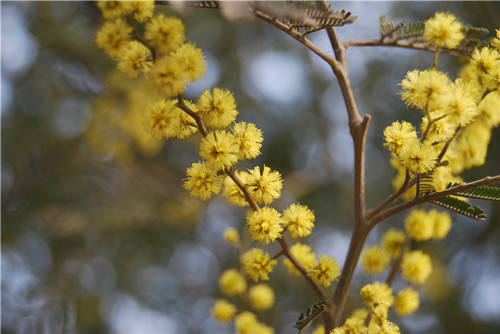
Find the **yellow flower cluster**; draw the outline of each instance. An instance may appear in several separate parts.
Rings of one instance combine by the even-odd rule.
[[[405,220],[405,229],[410,238],[420,241],[427,240],[432,238],[437,239],[442,239],[447,235],[451,227],[451,218],[447,212],[443,212],[433,209],[426,211],[422,209],[415,209],[409,213]]]
[[[375,282],[374,283],[365,285],[360,292],[362,298],[369,308],[369,312],[371,316],[369,327],[367,332],[372,333],[400,333],[398,326],[388,320],[388,309],[394,304],[395,300],[393,292],[389,285],[387,283]],[[357,318],[354,315],[351,319]],[[362,317],[363,321],[366,317]]]
[[[274,330],[270,327],[263,324],[259,322],[255,314],[249,311],[245,311],[240,313],[236,317],[235,322],[236,334],[255,334],[257,333],[262,334],[273,334]]]
[[[340,270],[337,262],[335,258],[322,254],[319,261],[315,260],[308,268],[308,272],[310,276],[316,283],[321,284],[326,287],[330,286],[333,280],[335,280],[340,274]]]

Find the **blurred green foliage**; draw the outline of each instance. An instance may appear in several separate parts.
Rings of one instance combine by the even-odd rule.
[[[169,140],[155,150],[145,150],[130,136],[103,126],[98,143],[88,141],[89,125],[100,121],[103,100],[111,96],[121,103],[109,107],[116,117],[124,116],[130,103],[125,89],[137,92],[140,88],[126,85],[124,77],[113,78],[116,65],[94,44],[94,36],[103,19],[93,2],[2,2],[2,333],[230,333],[232,328],[215,323],[208,312],[219,292],[217,282],[219,273],[238,263],[236,251],[222,239],[222,230],[232,225],[244,233],[243,210],[231,207],[220,197],[204,203],[190,197],[181,185],[185,170],[197,158],[196,142]],[[306,49],[277,30],[253,18],[232,22],[216,10],[193,10],[180,14],[163,5],[156,10],[179,16],[184,20],[188,39],[202,49],[208,61],[208,74],[185,95],[194,99],[205,88],[215,85],[233,90],[242,120],[255,123],[264,131],[263,155],[251,164],[265,164],[282,172],[285,180],[284,196],[275,204],[280,210],[296,199],[314,209],[318,224],[309,241],[317,251],[336,256],[342,265],[350,233],[352,213],[352,156],[343,103],[333,76]],[[500,247],[500,207],[486,207],[489,219],[480,223],[454,216],[454,229],[445,241],[421,245],[437,259],[434,277],[425,289],[422,307],[417,314],[396,321],[405,333],[497,333],[500,329],[500,305],[485,297],[500,296]],[[382,130],[395,119],[415,120],[399,98],[397,85],[409,69],[426,67],[433,61],[430,53],[391,49],[349,49],[354,89],[362,112],[373,115],[369,136],[367,182],[368,206],[373,205],[391,190],[390,182],[394,173],[388,161],[389,154],[382,146]],[[451,11],[464,22],[490,29],[499,28],[500,2],[410,2],[376,3],[334,3],[358,16],[358,22],[338,29],[341,37],[356,38],[357,26],[372,19],[378,8],[385,8],[394,20],[425,19],[438,10]],[[282,265],[269,281],[278,296],[275,308],[258,316],[279,333],[290,333],[298,315],[317,300],[302,279],[287,275]],[[466,181],[497,173],[500,162],[500,133],[497,128],[490,143],[488,164],[466,173]],[[357,308],[359,287],[371,278],[361,273],[356,278],[348,308]],[[455,73],[460,61],[441,55],[440,62],[449,73]],[[400,224],[403,217],[398,215],[373,232],[367,243],[373,243],[381,229]],[[373,27],[359,32],[374,38],[379,37]],[[318,44],[327,47],[322,33],[317,33]],[[96,144],[103,150],[95,153]]]

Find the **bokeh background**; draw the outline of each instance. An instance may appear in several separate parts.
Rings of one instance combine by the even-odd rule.
[[[187,167],[198,160],[197,139],[154,142],[144,136],[136,111],[158,96],[153,86],[144,81],[133,81],[116,72],[116,65],[93,42],[103,18],[93,2],[1,2],[1,106],[2,252],[1,293],[2,333],[232,333],[232,326],[215,323],[208,311],[220,294],[217,281],[221,271],[238,265],[238,252],[222,238],[222,231],[229,226],[239,229],[248,245],[253,245],[244,231],[244,210],[228,205],[221,196],[205,202],[190,197],[181,185]],[[186,96],[195,99],[204,89],[216,86],[233,90],[242,121],[253,122],[264,131],[263,153],[258,159],[240,164],[242,169],[264,164],[282,172],[285,181],[283,195],[274,205],[281,210],[296,200],[314,209],[318,224],[307,241],[316,252],[335,256],[342,265],[350,237],[352,217],[352,143],[348,134],[345,107],[330,69],[292,38],[256,19],[230,20],[219,10],[191,10],[180,13],[163,5],[156,10],[183,18],[188,39],[203,50],[208,64],[205,77],[190,86]],[[483,203],[489,219],[481,223],[453,214],[453,229],[445,240],[415,244],[434,256],[434,273],[422,291],[422,306],[416,314],[401,318],[391,315],[405,333],[499,333],[500,325],[500,206]],[[388,162],[389,154],[382,146],[382,130],[396,119],[416,122],[418,116],[406,110],[398,95],[400,81],[408,70],[430,67],[433,54],[392,48],[361,48],[348,50],[352,81],[361,112],[373,115],[367,150],[367,201],[370,208],[391,191],[392,168]],[[425,20],[438,10],[453,12],[462,22],[490,29],[490,38],[500,26],[500,2],[404,2],[336,2],[333,8],[349,10],[359,18],[354,24],[337,29],[342,39],[378,38],[378,19],[382,13],[395,20]],[[268,283],[276,290],[277,302],[272,310],[257,314],[260,320],[275,328],[276,333],[296,333],[292,327],[299,315],[318,299],[301,277],[289,276],[281,263]],[[496,129],[491,140],[488,163],[464,174],[466,181],[498,173],[500,169],[500,130]],[[355,275],[347,310],[360,306],[359,287],[374,279],[360,271]],[[405,215],[398,215],[374,229],[366,244],[376,243],[381,232],[392,226],[400,226]],[[441,55],[439,67],[454,77],[461,61]],[[331,53],[324,31],[310,37]]]

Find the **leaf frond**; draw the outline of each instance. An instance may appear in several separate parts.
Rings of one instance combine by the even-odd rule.
[[[467,198],[485,200],[500,202],[500,187],[482,186],[479,187],[459,192],[453,195]],[[447,187],[448,188],[458,185],[459,184],[453,184],[449,183]]]
[[[308,308],[305,315],[302,312],[298,320],[293,327],[299,329],[299,333],[303,331],[303,329],[307,329],[313,320],[319,316],[324,310],[327,304],[327,300],[321,300],[309,308]]]
[[[434,204],[443,207],[447,209],[477,220],[486,220],[486,215],[484,212],[484,210],[477,206],[473,206],[469,203],[455,197],[450,196],[446,196],[432,201],[430,202]]]

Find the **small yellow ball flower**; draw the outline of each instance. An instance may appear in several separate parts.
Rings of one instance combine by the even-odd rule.
[[[240,240],[239,232],[234,228],[226,228],[224,231],[224,238],[229,242],[234,244],[238,244]]]
[[[444,143],[451,139],[454,134],[457,127],[456,123],[451,122],[448,118],[448,116],[443,113],[438,114],[433,116],[438,120],[432,122],[430,126],[428,126],[429,122],[427,117],[423,116],[420,128],[422,134],[427,132],[427,135],[424,139],[426,143],[430,143],[437,148],[437,145],[433,145],[435,143]],[[445,118],[438,119],[443,116]]]
[[[400,330],[398,326],[394,323],[391,322],[387,320],[384,320],[381,325],[379,334],[400,334]]]
[[[401,122],[397,121],[393,122],[391,126],[386,127],[384,131],[385,141],[384,145],[391,151],[398,155],[403,147],[407,145],[409,142],[417,140],[417,135],[413,125],[407,122],[403,121]]]
[[[152,17],[155,5],[154,1],[152,0],[141,0],[139,1],[127,1],[128,7],[129,7],[129,11],[134,14],[134,18],[139,22],[143,22]]]
[[[395,258],[399,256],[402,249],[403,244],[405,240],[406,236],[404,232],[395,228],[391,228],[383,234],[382,239],[381,247],[392,257],[390,258]]]
[[[444,239],[450,230],[452,225],[452,221],[451,218],[448,213],[444,211],[440,212],[437,210],[431,210],[431,214],[434,222],[433,237],[435,239]]]
[[[234,136],[226,131],[220,131],[209,132],[206,137],[202,139],[200,146],[200,156],[207,160],[207,165],[216,170],[230,168],[237,160],[237,156],[238,148],[234,141]]]
[[[248,206],[249,204],[243,192],[233,180],[227,175],[224,180],[224,189],[223,193],[226,198],[228,202],[234,204],[238,206]],[[236,171],[236,176],[245,184],[248,178],[249,174],[246,172],[242,172]]]
[[[192,167],[188,168],[187,173],[187,178],[184,183],[185,189],[189,190],[191,195],[198,197],[204,200],[211,198],[212,194],[218,194],[222,187],[222,177],[218,175],[216,171],[207,167],[202,161],[201,163],[193,163]]]
[[[481,48],[483,49],[477,50],[479,49],[474,50],[470,64],[474,72],[478,75],[479,83],[482,87],[493,91],[497,89],[498,82],[495,81],[495,74],[499,74],[498,73],[500,66],[500,51],[486,47]]]
[[[247,218],[247,222],[249,229],[251,235],[253,239],[265,244],[271,242],[280,237],[283,230],[282,225],[283,221],[280,213],[273,208],[268,207],[264,207],[256,211],[252,212]]]
[[[405,229],[409,237],[414,239],[418,241],[422,241],[430,239],[433,237],[434,227],[434,220],[431,213],[421,209],[413,209],[408,215],[405,220]]]
[[[444,112],[447,116],[446,121],[464,127],[472,121],[475,115],[476,109],[476,101],[474,93],[475,87],[469,82],[465,81],[462,79],[457,79],[453,85],[451,93],[443,99],[444,108]]]
[[[238,294],[241,294],[246,291],[247,285],[246,281],[244,277],[237,269],[232,268],[224,271],[219,279],[219,285],[224,294],[230,296]]]
[[[184,75],[182,71],[182,67],[179,65],[177,60],[171,56],[164,56],[156,61],[154,65],[150,71],[151,78],[153,82],[160,90],[164,94],[168,97],[177,96],[183,93],[186,87],[186,83],[184,79]]]
[[[118,19],[113,22],[105,22],[96,35],[96,43],[101,49],[102,47],[109,57],[113,58],[117,58],[122,56],[124,48],[126,44],[130,39],[130,35],[132,31],[132,28],[126,24],[124,20]]]
[[[184,81],[188,83],[195,81],[201,78],[204,74],[206,70],[206,62],[202,53],[201,49],[197,48],[191,43],[186,43],[181,46],[175,50],[175,52],[171,53],[171,57],[173,60],[181,69]]]
[[[336,334],[358,333],[365,333],[367,332],[367,328],[365,327],[364,320],[360,318],[356,317],[352,317],[347,319],[346,320],[344,324],[344,325],[333,330],[331,333]]]
[[[383,248],[375,244],[365,250],[362,256],[361,261],[362,266],[363,264],[364,270],[368,273],[373,274],[377,274],[385,270],[391,261],[391,257],[389,253]]]
[[[150,54],[150,50],[145,46],[137,41],[132,41],[127,43],[121,56],[117,67],[131,78],[137,78],[140,72],[147,73],[152,66],[152,62],[149,58]]]
[[[281,195],[282,182],[281,175],[278,171],[273,171],[268,167],[264,166],[261,174],[259,165],[255,167],[255,168],[249,171],[249,175],[246,181],[248,191],[250,195],[253,199],[259,203],[269,204],[275,199],[279,198]]]
[[[312,251],[310,246],[305,244],[297,243],[290,247],[290,251],[295,258],[303,265],[306,270],[308,270],[315,265],[316,261],[316,254]],[[294,264],[287,258],[283,259],[283,264],[288,268],[288,272],[297,275],[297,276],[301,275],[300,271],[296,268]]]
[[[394,302],[394,307],[396,311],[399,315],[404,315],[412,313],[418,309],[420,303],[419,296],[418,292],[411,288],[407,287],[400,291],[397,295]]]
[[[197,102],[199,112],[207,126],[219,127],[223,127],[227,126],[234,121],[238,113],[233,95],[230,91],[218,88],[214,88],[212,93],[208,90],[206,90],[202,93]]]
[[[261,249],[253,248],[248,251],[241,256],[241,262],[244,269],[248,276],[256,282],[260,279],[261,280],[270,280],[268,275],[273,269],[278,262],[274,259],[270,259],[269,254]]]
[[[250,287],[248,294],[250,302],[253,308],[257,310],[266,310],[272,307],[274,303],[275,299],[274,292],[270,286],[266,284],[258,284]]]
[[[484,123],[488,127],[497,127],[500,123],[500,91],[494,91],[485,96],[483,100],[479,104],[477,109],[477,113],[476,119]]]
[[[237,310],[236,306],[228,302],[227,300],[223,299],[219,299],[212,308],[211,312],[215,319],[219,321],[225,323],[230,321],[233,317]]]
[[[336,279],[340,274],[340,270],[335,258],[323,254],[320,258],[319,262],[317,261],[310,267],[308,272],[310,276],[316,283],[321,284],[325,287],[330,286],[332,281]]]
[[[96,6],[100,9],[102,14],[105,19],[113,19],[120,16],[125,15],[128,11],[128,7],[127,2],[123,1],[98,1]]]
[[[421,284],[425,282],[429,276],[432,271],[432,264],[430,256],[419,250],[407,252],[404,256],[401,265],[402,272],[402,276],[412,282]]]
[[[307,206],[298,204],[293,204],[283,212],[283,216],[284,224],[290,232],[292,237],[296,238],[299,237],[304,237],[310,235],[314,226],[314,222],[315,218],[314,214]]]
[[[177,116],[174,111],[176,109],[175,102],[170,100],[162,100],[155,103],[150,104],[147,109],[146,114],[146,120],[144,124],[146,131],[150,133],[154,139],[159,140],[163,138],[170,138],[175,136],[177,129],[175,120]]]
[[[442,107],[442,97],[448,95],[451,91],[451,81],[445,73],[435,70],[426,70],[422,71],[414,70],[407,73],[401,84],[403,90],[401,94],[402,99],[405,101],[406,105],[413,106],[427,112],[432,112],[438,110]]]
[[[247,158],[253,158],[257,157],[260,153],[260,148],[261,148],[263,139],[261,130],[257,128],[254,124],[250,123],[242,122],[237,122],[232,127],[232,132],[235,138],[237,144],[239,148],[238,157],[240,159]]]
[[[151,45],[158,47],[159,51],[166,54],[180,47],[185,42],[185,29],[182,21],[177,18],[171,17],[167,17],[163,14],[159,14],[149,21],[146,25],[144,35],[149,40],[151,40]]]
[[[454,152],[456,155],[450,162],[451,167],[456,174],[464,169],[468,169],[472,167],[480,166],[484,164],[486,159],[488,146],[491,138],[491,128],[490,128],[479,122],[474,122],[463,129],[456,140],[454,148]]]
[[[375,283],[365,285],[360,291],[361,297],[370,308],[380,305],[387,308],[393,305],[394,299],[393,293],[391,289],[388,284],[379,282],[373,282]]]
[[[425,41],[439,48],[441,47],[454,48],[463,40],[464,36],[462,29],[462,25],[453,14],[438,12],[435,16],[427,20],[425,23],[424,37]]]
[[[257,317],[252,313],[248,311],[244,311],[236,316],[235,322],[236,334],[273,334],[274,330],[270,327],[258,322]]]
[[[434,168],[438,154],[431,146],[426,143],[413,142],[406,145],[408,146],[403,147],[399,156],[400,161],[403,167],[413,173],[425,173],[430,171]]]

